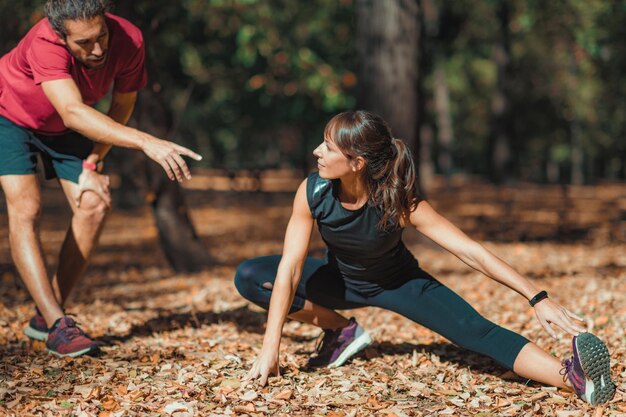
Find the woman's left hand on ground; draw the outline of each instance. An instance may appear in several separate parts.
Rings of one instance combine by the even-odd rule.
[[[265,386],[270,375],[275,375],[279,377],[280,373],[278,356],[278,352],[263,348],[244,380],[244,384],[258,379],[260,386]]]
[[[575,321],[575,320],[584,321],[583,318],[573,313],[559,304],[549,299],[545,299],[537,303],[534,308],[537,318],[543,327],[553,338],[558,339],[557,334],[551,325],[555,324],[566,332],[574,336],[586,331],[585,327]]]

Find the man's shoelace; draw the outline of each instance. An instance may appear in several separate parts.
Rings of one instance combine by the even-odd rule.
[[[77,328],[77,324],[74,320],[68,319],[70,320],[66,320],[66,326],[60,330],[66,335],[69,340],[73,340],[78,337],[83,336],[84,336],[84,332],[78,327]]]

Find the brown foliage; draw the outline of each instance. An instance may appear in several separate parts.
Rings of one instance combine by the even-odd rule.
[[[91,335],[106,343],[101,358],[58,359],[46,353],[43,343],[28,343],[22,331],[34,309],[23,290],[15,287],[6,239],[0,242],[1,284],[0,293],[0,415],[148,416],[237,415],[260,416],[318,415],[323,416],[569,416],[624,415],[625,369],[624,329],[626,325],[626,243],[605,236],[560,243],[553,240],[536,242],[486,243],[489,248],[536,282],[566,306],[594,321],[596,334],[606,341],[612,356],[612,372],[618,383],[618,394],[608,406],[594,409],[576,398],[572,393],[521,380],[484,357],[457,348],[441,337],[397,315],[377,309],[361,309],[348,312],[371,332],[376,342],[358,357],[339,369],[309,371],[304,366],[320,330],[297,322],[287,322],[281,354],[282,376],[271,378],[268,388],[242,387],[240,382],[262,344],[265,314],[238,296],[232,283],[235,265],[246,257],[280,252],[284,227],[290,212],[290,195],[242,194],[233,197],[192,193],[190,197],[194,224],[220,266],[192,275],[174,275],[159,252],[154,225],[146,210],[112,213],[89,272],[68,307]],[[525,299],[471,270],[449,255],[407,232],[407,243],[427,270],[451,287],[491,320],[520,333],[562,359],[571,354],[569,337],[554,341],[541,328]],[[69,214],[57,208],[57,190],[48,190],[42,232],[45,249],[53,265]],[[463,192],[442,195],[432,203],[464,224],[471,235],[481,232],[470,225],[478,198],[466,199]],[[497,212],[507,198],[488,200],[482,192],[483,213]],[[515,230],[524,230],[524,220],[505,213],[503,220]],[[313,254],[320,254],[321,243],[316,238],[312,245]],[[6,236],[6,222],[0,223],[0,236]],[[594,229],[605,227],[600,219]],[[567,212],[574,219],[577,212]]]

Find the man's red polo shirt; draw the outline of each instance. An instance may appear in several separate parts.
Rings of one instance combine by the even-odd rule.
[[[47,19],[43,19],[32,28],[14,49],[0,59],[0,114],[15,123],[39,133],[50,135],[62,134],[66,129],[61,118],[45,95],[41,86],[41,82],[69,78],[76,82],[85,103],[91,105],[103,98],[113,85],[114,91],[123,93],[136,91],[144,87],[147,80],[144,62],[145,56],[143,38],[139,29],[123,18],[107,13],[105,19],[109,32],[109,46],[105,67],[96,70],[88,69],[73,57],[53,30]]]

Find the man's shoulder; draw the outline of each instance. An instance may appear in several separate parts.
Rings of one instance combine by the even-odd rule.
[[[43,18],[36,23],[29,31],[25,37],[30,37],[34,40],[41,41],[51,44],[63,47],[62,42],[57,33],[54,31],[47,18]]]
[[[47,18],[43,18],[34,25],[22,39],[19,44],[12,52],[20,56],[20,59],[26,59],[32,62],[32,60],[43,60],[48,62],[52,60],[56,62],[61,59],[65,62],[69,60],[71,56],[67,49],[63,44],[57,33],[54,31]]]
[[[119,37],[119,39],[132,42],[136,46],[143,45],[143,36],[141,30],[136,26],[128,20],[120,16],[109,13],[107,13],[105,17],[109,30],[116,34],[118,33],[124,35]]]

